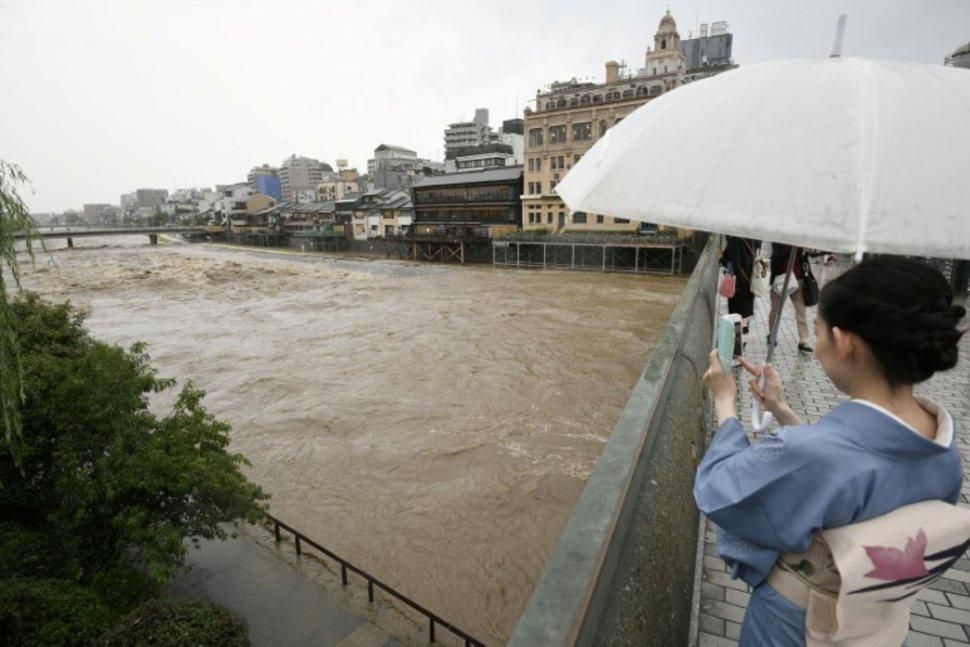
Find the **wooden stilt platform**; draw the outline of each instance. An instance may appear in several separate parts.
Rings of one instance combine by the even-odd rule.
[[[691,241],[670,236],[622,236],[570,235],[544,236],[520,234],[498,238],[492,241],[493,266],[501,267],[558,269],[611,272],[664,274],[676,274],[682,272],[684,251]]]

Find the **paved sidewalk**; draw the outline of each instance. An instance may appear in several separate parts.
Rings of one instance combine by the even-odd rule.
[[[908,642],[908,647],[953,647],[970,644],[970,560],[965,555],[947,574],[922,592],[914,605]],[[705,519],[703,537],[703,563],[700,586],[698,647],[735,647],[749,597],[748,587],[740,580],[731,580],[715,549],[715,526]],[[811,423],[847,398],[831,385],[814,356],[796,351],[797,335],[790,300],[785,308],[774,362],[783,377],[786,393],[792,408]],[[948,408],[954,418],[958,434],[957,442],[964,460],[965,478],[970,475],[970,333],[961,342],[960,361],[955,369],[938,375],[917,387],[918,391],[929,395]],[[758,299],[745,354],[757,361],[765,358],[768,309],[768,299]],[[745,378],[740,385],[739,411],[746,428],[750,430],[750,397]],[[966,479],[960,505],[970,507],[970,479]],[[809,317],[813,319],[815,308],[809,308]]]
[[[204,598],[222,605],[247,622],[251,644],[257,647],[309,646],[332,645],[339,647],[388,647],[401,644],[364,617],[350,610],[339,597],[294,568],[291,564],[241,531],[237,538],[229,541],[204,541],[199,549],[189,548],[188,561],[194,567],[187,573],[180,574],[167,585],[166,591],[176,597],[195,599]]]

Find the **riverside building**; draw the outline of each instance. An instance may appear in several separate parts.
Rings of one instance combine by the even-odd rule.
[[[717,66],[706,65],[709,41],[690,42],[684,48],[674,19],[668,10],[661,20],[653,39],[653,46],[647,48],[642,69],[632,72],[615,60],[605,63],[605,83],[573,80],[552,83],[547,90],[537,92],[534,108],[526,108],[524,124],[525,138],[525,171],[522,201],[522,226],[525,231],[553,233],[637,232],[649,226],[604,214],[571,212],[555,192],[556,186],[588,150],[615,125],[645,103],[694,79],[733,67],[730,61],[731,38],[717,40]],[[693,74],[689,66],[695,58],[701,65]],[[724,34],[730,37],[724,24]]]

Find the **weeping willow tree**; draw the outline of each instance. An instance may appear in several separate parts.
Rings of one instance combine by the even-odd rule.
[[[17,253],[18,241],[23,240],[28,257],[33,261],[33,247],[36,229],[18,189],[29,182],[19,166],[0,160],[0,417],[2,417],[3,433],[8,445],[13,446],[21,431],[20,407],[23,400],[23,373],[12,307],[8,295],[9,289],[19,289],[21,276]]]

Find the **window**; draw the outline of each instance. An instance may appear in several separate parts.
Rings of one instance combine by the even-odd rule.
[[[555,107],[553,102],[550,101],[545,104],[545,109],[547,110],[551,110]]]
[[[587,215],[583,212],[574,212],[572,216],[573,222],[575,224],[586,224],[587,220]]]
[[[601,120],[599,123],[599,136],[601,137],[605,136],[606,133],[608,128],[607,122],[605,120]]]
[[[573,141],[583,141],[592,139],[591,126],[591,122],[574,123],[572,127],[573,133]]]
[[[547,222],[548,224],[552,224],[553,220],[553,216],[551,212],[547,214]]]
[[[581,158],[582,155],[579,153],[577,153],[573,155],[573,164],[578,163],[578,162]]]
[[[527,189],[528,194],[531,195],[535,194],[534,187],[534,182],[528,182]]]
[[[661,44],[661,49],[666,49],[666,40],[664,39],[662,39]]]
[[[597,215],[596,218],[596,223],[599,224],[603,224],[604,222],[604,216],[602,215]]]
[[[556,156],[552,156],[551,158],[550,156],[550,168],[551,170],[555,170],[558,168],[557,163],[557,158]]]
[[[541,194],[542,192],[542,181],[538,181],[536,182],[535,183],[535,193],[537,194]]]
[[[556,186],[558,182],[556,180],[552,180],[550,184],[550,191],[554,191]]]
[[[629,224],[630,221],[628,219],[620,218],[614,218],[614,222],[617,224]]]
[[[617,117],[615,120],[615,124],[613,125],[619,124],[623,119],[623,117]]]
[[[594,95],[592,101],[594,103],[602,103],[603,101],[603,96],[601,95]]]
[[[541,128],[537,128],[535,129],[530,129],[529,134],[529,144],[532,146],[539,146],[543,144],[543,132]]]
[[[622,96],[625,100],[627,98],[631,98],[635,95],[634,94],[633,90],[628,89],[623,92]]]
[[[590,100],[590,95],[583,95],[581,99],[581,104],[584,105],[590,104],[591,98]]]
[[[566,128],[563,124],[562,126],[551,126],[549,129],[549,139],[551,144],[566,143]]]
[[[532,171],[536,170],[534,168],[534,160],[533,158],[529,158],[528,163],[528,171],[532,172]]]
[[[579,105],[579,101],[578,98],[574,97],[575,98],[570,99],[569,104],[570,107],[575,107]]]
[[[542,169],[542,158],[536,158],[534,159],[535,165],[535,171],[541,171]]]
[[[560,98],[556,103],[556,107],[558,108],[562,108],[566,107],[566,101],[564,98]]]

